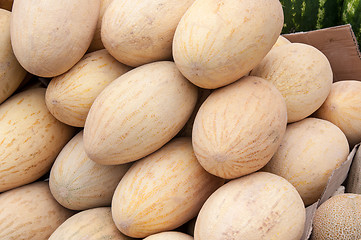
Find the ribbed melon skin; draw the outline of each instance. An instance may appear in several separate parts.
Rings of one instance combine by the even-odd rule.
[[[343,4],[342,13],[342,23],[346,24],[349,23],[351,24],[353,30],[360,46],[361,42],[361,1],[359,0],[344,0]]]
[[[76,214],[69,218],[54,231],[48,240],[114,240],[129,240],[134,239],[124,235],[118,231],[112,219],[110,207],[100,207],[82,211]]]
[[[282,32],[287,33],[303,31],[307,31],[329,27],[338,25],[340,22],[343,0],[280,0],[283,7],[284,15],[284,26]]]
[[[112,217],[117,227],[123,234],[137,238],[143,238],[161,232],[174,230],[196,216],[207,198],[218,188],[224,183],[224,180],[206,172],[198,162],[194,154],[191,141],[191,138],[175,138],[157,151],[142,159],[134,163],[124,176],[117,187],[113,196],[112,203]]]

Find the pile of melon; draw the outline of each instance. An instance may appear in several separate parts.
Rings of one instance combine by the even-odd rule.
[[[9,10],[0,10],[0,239],[55,240],[141,239],[152,240],[223,240],[256,239],[303,240],[307,208],[321,197],[331,173],[346,160],[351,148],[361,141],[361,82],[351,79],[333,83],[333,72],[327,57],[313,46],[290,42],[280,35],[283,25],[283,9],[279,0],[141,0],[20,0],[6,1]],[[361,239],[360,195],[346,195],[320,209],[315,218],[313,239]],[[336,229],[341,225],[349,232]]]

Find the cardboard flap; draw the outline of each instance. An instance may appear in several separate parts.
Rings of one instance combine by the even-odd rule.
[[[318,201],[313,204],[307,207],[306,210],[306,220],[305,225],[304,232],[302,236],[301,240],[305,240],[309,239],[310,236],[312,232],[312,226],[315,213],[319,204],[319,201]]]
[[[349,170],[359,145],[356,145],[352,150],[348,156],[346,161],[338,168],[334,170],[329,179],[326,187],[319,202],[319,206],[320,205],[332,196],[332,195],[341,185],[346,179]]]
[[[360,146],[352,162],[348,176],[346,184],[346,192],[348,193],[361,194],[361,149]]]
[[[356,39],[350,24],[344,25],[307,32],[302,32],[282,35],[292,42],[297,42],[311,45],[315,47],[325,54],[329,61],[333,70],[334,76],[334,82],[342,80],[361,80],[361,56]]]

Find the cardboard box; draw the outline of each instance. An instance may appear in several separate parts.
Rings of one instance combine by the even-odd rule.
[[[297,42],[312,45],[324,53],[330,62],[334,76],[334,82],[345,80],[357,80],[361,81],[361,56],[358,44],[350,24],[306,32],[302,32],[282,35],[292,42]],[[302,240],[306,240],[309,239],[312,232],[312,222],[316,209],[325,201],[330,198],[335,191],[345,182],[351,165],[353,161],[356,157],[360,157],[361,153],[360,144],[356,144],[351,151],[347,159],[339,168],[334,171],[330,177],[327,185],[320,199],[312,205],[306,208],[306,223]]]

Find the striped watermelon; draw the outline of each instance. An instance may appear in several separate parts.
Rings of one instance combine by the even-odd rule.
[[[340,22],[343,0],[280,0],[283,6],[284,14],[284,22],[283,33],[289,33],[303,31],[307,31],[329,27],[339,25]]]
[[[344,0],[344,2],[342,12],[342,23],[346,23],[344,24],[350,23],[357,39],[360,46],[361,42],[361,0]]]

